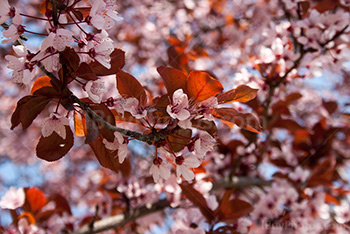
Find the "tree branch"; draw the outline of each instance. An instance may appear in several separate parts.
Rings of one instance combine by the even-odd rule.
[[[214,184],[212,190],[227,189],[235,188],[237,189],[241,189],[246,187],[257,186],[259,187],[264,186],[270,186],[272,182],[270,181],[259,178],[244,177],[240,177],[234,176],[233,177],[224,179],[218,183]]]
[[[97,233],[111,229],[116,229],[122,226],[126,223],[137,219],[147,215],[153,213],[160,211],[167,207],[169,207],[169,202],[165,199],[163,199],[149,206],[146,205],[131,211],[130,210],[129,214],[122,214],[105,218],[101,220],[94,222],[92,227],[88,225],[83,226],[83,227],[76,231],[69,234],[90,234]]]

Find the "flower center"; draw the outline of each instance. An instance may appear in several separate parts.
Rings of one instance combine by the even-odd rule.
[[[182,165],[184,162],[184,157],[183,156],[180,156],[176,157],[175,161],[177,165]]]

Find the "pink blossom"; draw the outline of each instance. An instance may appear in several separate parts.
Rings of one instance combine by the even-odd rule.
[[[195,147],[195,152],[199,155],[204,157],[207,152],[212,151],[215,145],[216,141],[211,135],[206,132],[200,132],[199,137],[195,142],[194,149]]]
[[[160,177],[164,179],[165,180],[169,179],[171,174],[169,168],[168,168],[166,163],[162,158],[158,157],[156,157],[153,161],[153,163],[150,169],[150,173],[152,174],[154,181],[154,182],[158,182],[160,178]]]
[[[218,102],[216,97],[211,97],[203,101],[198,104],[198,108],[203,116],[203,117],[207,119],[212,120],[214,119],[211,113],[212,113],[213,109],[214,109],[218,107]]]
[[[350,219],[350,206],[348,202],[344,200],[342,200],[340,205],[334,207],[335,217],[335,219],[337,222],[342,224],[348,222]]]
[[[52,38],[52,46],[59,51],[63,51],[66,47],[70,47],[70,43],[72,43],[74,42],[73,38],[74,34],[69,30],[60,28],[58,29],[57,29],[55,33],[49,33],[54,35]]]
[[[113,27],[114,25],[114,21],[112,20],[120,20],[122,19],[115,10],[116,6],[115,2],[111,1],[95,0],[89,0],[92,6],[90,12],[90,21],[92,25],[96,28],[100,30],[103,29],[109,29]]]
[[[9,27],[8,29],[3,32],[3,36],[10,39],[4,40],[2,42],[3,44],[11,42],[15,42],[19,37],[21,35],[25,32],[24,27],[20,24],[22,24],[22,19],[20,15],[16,13],[16,14],[13,19],[12,23]]]
[[[340,0],[340,3],[345,6],[350,7],[350,0]]]
[[[175,159],[176,169],[176,174],[179,179],[181,175],[182,175],[185,180],[190,181],[194,179],[194,172],[189,168],[196,168],[200,166],[200,162],[196,156],[191,154],[185,157],[181,156],[177,156]]]
[[[89,99],[95,103],[101,103],[102,99],[104,94],[108,91],[104,81],[100,80],[95,80],[97,81],[90,81],[86,83],[85,88],[85,89],[89,96]]]
[[[289,173],[289,177],[293,180],[298,183],[303,182],[305,182],[308,177],[309,177],[310,173],[308,170],[304,170],[302,167],[298,166],[294,171],[294,172]]]
[[[177,119],[181,121],[188,119],[190,117],[190,113],[186,108],[188,104],[188,98],[186,94],[185,93],[184,94],[182,89],[177,89],[173,94],[173,100],[172,105],[168,105],[167,108],[167,112],[172,118]]]
[[[100,44],[94,45],[93,43],[89,43],[87,46],[87,48],[89,52],[90,57],[94,59],[104,66],[108,69],[112,68],[111,67],[110,61],[111,61],[110,55],[113,51],[114,50],[114,46],[112,42],[107,40],[104,40],[106,41],[102,41]]]
[[[249,229],[249,228],[252,224],[252,221],[246,218],[240,218],[239,220],[238,218],[237,225],[237,229],[236,229],[239,233],[243,234],[248,233]]]
[[[118,150],[118,152],[117,156],[119,160],[119,163],[123,163],[127,155],[127,144],[125,141],[123,136],[118,132],[114,132],[114,134],[115,138],[113,142],[109,142],[108,140],[104,139],[103,138],[103,142],[106,148],[109,150],[113,151]]]
[[[24,204],[25,200],[25,194],[23,188],[21,188],[15,189],[14,187],[10,187],[9,189],[3,197],[1,198],[0,203],[0,207],[3,209],[8,209],[12,210],[16,209],[20,207]]]
[[[140,119],[145,118],[147,114],[147,110],[143,109],[140,105],[139,107],[139,102],[137,98],[131,97],[126,99],[123,105],[125,111],[127,111],[131,113],[135,118]]]
[[[34,224],[29,224],[29,223],[26,218],[21,218],[18,222],[18,228],[21,234],[45,234],[46,232],[44,230],[40,229]]]
[[[53,132],[56,132],[61,138],[65,139],[66,137],[66,130],[65,126],[68,126],[69,124],[69,120],[65,117],[59,116],[58,114],[54,113],[52,113],[49,118],[47,118],[44,122],[42,126],[41,131],[43,137],[47,137],[53,134]]]
[[[10,6],[8,2],[8,0],[2,0],[0,3],[0,24],[2,24],[4,23],[15,14],[15,8]]]
[[[29,85],[33,76],[35,72],[35,62],[31,62],[27,60],[26,55],[27,57],[27,52],[24,46],[20,45],[16,46],[12,46],[12,47],[14,51],[17,56],[9,55],[5,55],[5,59],[9,62],[7,67],[13,70],[12,76],[14,82],[23,84],[28,85]]]
[[[41,44],[40,51],[33,59],[34,60],[40,61],[42,64],[49,72],[58,71],[60,66],[59,59],[59,55],[56,50],[54,45],[55,45],[54,41],[55,35],[54,33],[50,33],[43,41]]]

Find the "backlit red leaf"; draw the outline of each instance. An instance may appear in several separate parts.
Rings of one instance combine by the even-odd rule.
[[[158,73],[160,74],[163,80],[167,90],[170,97],[172,97],[173,93],[178,89],[183,89],[185,92],[187,80],[187,75],[185,75],[182,71],[172,68],[161,66],[157,68]]]
[[[30,206],[32,212],[35,213],[40,210],[45,206],[47,201],[45,196],[42,191],[34,187],[30,188],[26,191],[26,198]]]
[[[210,76],[208,73],[199,71],[192,71],[189,75],[187,82],[187,92],[188,96],[194,100],[194,101],[199,102],[203,101],[209,98],[214,96],[223,90],[223,87],[221,83],[217,80]]]
[[[129,74],[121,70],[116,74],[117,82],[117,88],[120,94],[125,98],[134,97],[138,100],[141,105],[145,105],[147,100],[147,98],[145,90],[142,85],[138,82],[136,78]]]
[[[192,132],[190,129],[183,129],[182,128],[175,130],[172,134],[167,137],[168,142],[170,145],[172,151],[177,152],[178,152],[185,148],[190,141],[191,140]]]
[[[218,95],[218,103],[240,102],[247,102],[255,98],[257,94],[258,90],[259,89],[254,89],[249,87],[249,86],[244,85],[240,85],[235,89],[230,90],[224,93]]]
[[[50,81],[51,81],[51,78],[47,76],[41,76],[43,77],[39,77],[34,83],[31,89],[31,94],[32,96],[34,92],[43,87],[52,87],[52,85]]]
[[[252,132],[260,134],[261,127],[259,122],[257,118],[253,115],[249,113],[240,113],[234,109],[232,108],[218,108],[213,111],[213,115],[217,118],[221,119],[231,127],[233,127],[234,124],[241,128],[248,130]]]

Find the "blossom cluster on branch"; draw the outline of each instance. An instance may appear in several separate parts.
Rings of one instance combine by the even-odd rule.
[[[347,185],[349,126],[344,120],[347,116],[340,108],[348,104],[336,97],[349,95],[348,85],[350,42],[350,2],[345,0],[329,1],[298,0],[216,1],[207,0],[159,1],[71,0],[36,0],[26,10],[20,0],[10,4],[6,1],[0,2],[0,22],[3,28],[3,44],[9,45],[4,58],[8,63],[7,68],[12,71],[12,80],[22,92],[11,99],[16,105],[3,111],[10,114],[11,129],[20,137],[30,136],[36,140],[35,154],[42,164],[43,173],[50,175],[41,187],[10,188],[0,200],[0,208],[11,212],[12,224],[0,227],[0,231],[6,233],[97,233],[103,231],[114,233],[144,233],[157,225],[172,233],[346,233],[350,219],[350,189]],[[335,94],[321,95],[306,84],[305,80],[325,74],[327,70],[342,78],[340,83],[333,87]],[[6,157],[16,162],[29,160],[17,152],[12,150]],[[81,205],[90,211],[80,217],[72,212]],[[39,38],[40,44],[34,47],[31,41]],[[272,171],[273,176],[265,176]],[[84,168],[93,165],[93,169]]]

